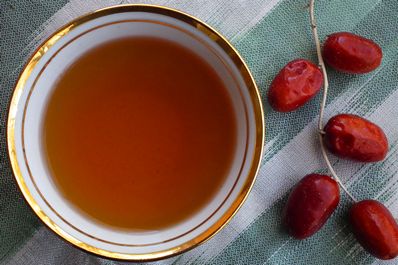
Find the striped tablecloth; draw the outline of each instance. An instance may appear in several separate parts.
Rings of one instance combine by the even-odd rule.
[[[347,224],[347,210],[350,203],[347,196],[343,195],[340,206],[320,232],[311,238],[303,241],[294,240],[286,234],[280,224],[281,211],[291,187],[306,174],[313,172],[326,172],[326,167],[321,158],[315,130],[318,108],[319,96],[298,111],[286,114],[277,113],[271,110],[264,96],[273,77],[288,61],[297,58],[315,59],[315,51],[309,25],[307,0],[155,0],[151,1],[69,0],[2,0],[0,4],[0,222],[0,264],[119,264],[83,252],[66,243],[44,227],[26,204],[13,179],[7,156],[5,128],[8,104],[14,84],[21,69],[29,56],[36,46],[59,27],[78,16],[102,7],[119,4],[136,3],[151,3],[176,8],[196,16],[217,29],[231,41],[243,56],[252,71],[263,96],[267,129],[265,151],[259,175],[251,193],[241,210],[225,228],[208,242],[184,254],[155,264],[380,264],[398,264],[398,259],[387,262],[378,261],[364,251],[356,242]],[[340,112],[359,114],[375,122],[385,130],[390,143],[390,150],[384,162],[373,164],[353,163],[333,158],[333,163],[349,190],[359,199],[375,198],[383,202],[398,218],[398,15],[398,0],[318,0],[316,10],[321,39],[335,31],[350,31],[372,39],[380,44],[384,53],[382,65],[374,72],[358,76],[341,74],[330,70],[330,95],[326,109],[326,119]]]

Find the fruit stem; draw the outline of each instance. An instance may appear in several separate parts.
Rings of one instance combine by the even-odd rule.
[[[321,46],[318,35],[315,16],[314,7],[315,0],[310,0],[309,6],[310,14],[310,19],[312,32],[315,43],[318,60],[319,67],[321,68],[323,74],[324,80],[323,90],[323,94],[320,106],[320,110],[318,124],[318,134],[321,148],[321,152],[324,159],[330,172],[334,178],[339,184],[349,197],[355,202],[358,202],[355,198],[346,188],[341,181],[341,180],[336,173],[329,159],[325,146],[323,139],[323,135],[326,133],[323,130],[323,120],[324,114],[327,98],[329,83],[326,69],[322,55]]]

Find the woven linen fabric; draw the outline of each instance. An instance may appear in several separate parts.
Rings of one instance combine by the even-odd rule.
[[[5,134],[7,110],[13,87],[22,68],[29,56],[40,43],[58,28],[73,19],[88,12],[107,6],[130,3],[151,3],[176,8],[191,14],[208,23],[227,37],[243,56],[254,76],[261,92],[264,105],[266,125],[266,139],[264,156],[256,182],[247,200],[238,213],[225,228],[209,241],[182,255],[149,264],[363,264],[398,264],[398,259],[387,261],[379,261],[364,251],[354,238],[348,225],[347,211],[351,202],[343,192],[339,207],[322,229],[311,238],[301,241],[295,240],[288,236],[281,226],[281,212],[289,191],[304,175],[314,172],[326,173],[327,169],[320,154],[316,131],[320,95],[299,110],[289,113],[277,113],[270,108],[266,100],[266,93],[273,76],[289,61],[296,58],[306,58],[316,61],[316,54],[310,29],[307,0],[155,0],[151,1],[71,0],[1,0],[0,5],[0,252],[0,264],[131,264],[104,259],[84,252],[68,244],[44,227],[24,200],[14,181],[8,160]],[[389,140],[390,148],[387,158],[383,162],[370,164],[355,163],[331,157],[333,164],[347,187],[357,199],[371,198],[381,200],[398,218],[398,7],[398,0],[317,0],[316,5],[316,14],[321,39],[336,31],[349,31],[373,39],[383,48],[383,63],[376,71],[362,75],[350,75],[338,73],[329,68],[330,90],[324,121],[338,113],[354,113],[368,118],[383,128]]]

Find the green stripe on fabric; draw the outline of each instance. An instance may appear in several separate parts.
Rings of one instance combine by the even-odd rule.
[[[268,16],[235,44],[248,63],[257,81],[262,93],[266,112],[267,142],[279,135],[277,148],[273,150],[266,150],[264,164],[290,141],[317,115],[319,96],[300,110],[287,114],[273,112],[267,104],[265,94],[272,79],[280,68],[290,60],[302,57],[315,60],[314,49],[308,21],[308,11],[305,7],[308,1],[284,1]],[[374,39],[383,49],[384,56],[383,63],[379,70],[369,74],[356,76],[341,74],[329,69],[329,75],[331,82],[329,102],[339,97],[343,92],[351,90],[356,92],[355,101],[349,106],[340,106],[343,111],[364,114],[372,113],[392,93],[397,90],[398,78],[396,71],[398,64],[398,6],[396,0],[376,1],[337,0],[333,1],[317,1],[317,18],[321,38],[334,31],[350,31]],[[290,239],[276,228],[284,201],[279,200],[264,213],[217,257],[210,263],[219,264],[256,264],[266,263],[273,264],[369,264],[375,260],[358,246],[351,233],[346,220],[347,199],[344,194],[339,208],[322,230],[313,237],[304,241]],[[359,198],[374,198],[394,173],[383,163],[370,166],[363,173],[350,187]],[[394,161],[397,153],[393,148],[390,152]],[[380,199],[391,197],[393,189]],[[336,168],[340,165],[349,162],[337,161]],[[387,159],[384,163],[389,163]]]
[[[0,4],[0,100],[0,215],[0,262],[19,248],[26,239],[30,237],[40,224],[38,220],[23,198],[14,180],[8,160],[6,141],[6,126],[7,110],[12,91],[20,70],[30,52],[24,49],[34,37],[34,32],[49,18],[66,3],[66,0],[48,1],[14,1],[2,0]]]

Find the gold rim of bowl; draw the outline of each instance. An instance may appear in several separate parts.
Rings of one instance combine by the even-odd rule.
[[[247,66],[235,48],[218,32],[200,20],[190,15],[177,10],[155,5],[130,4],[110,7],[98,10],[78,18],[58,30],[39,46],[28,61],[21,73],[15,86],[9,107],[7,125],[7,139],[9,156],[14,175],[20,189],[26,200],[41,221],[59,236],[68,242],[88,252],[101,256],[114,259],[136,261],[152,261],[176,255],[186,251],[208,240],[224,227],[236,213],[244,202],[250,191],[254,183],[260,164],[263,150],[265,125],[261,98],[255,82]],[[194,27],[198,30],[204,33],[220,46],[232,60],[238,69],[245,82],[250,94],[255,114],[256,132],[255,147],[249,174],[246,176],[246,180],[239,194],[226,212],[208,229],[194,238],[178,246],[165,250],[151,253],[141,254],[134,254],[114,252],[95,247],[81,241],[65,232],[44,213],[31,194],[24,180],[17,159],[15,143],[15,120],[18,110],[18,105],[21,94],[25,88],[25,84],[35,66],[47,51],[51,47],[61,38],[78,26],[98,17],[125,12],[147,12],[164,15],[180,20]]]

